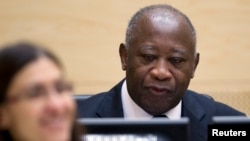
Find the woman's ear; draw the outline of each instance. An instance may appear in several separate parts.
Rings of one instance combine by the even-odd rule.
[[[5,106],[0,106],[0,129],[8,129],[9,127],[9,119],[8,114],[6,110],[7,110]]]

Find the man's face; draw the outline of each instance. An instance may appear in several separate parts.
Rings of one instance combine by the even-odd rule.
[[[177,105],[188,87],[191,78],[192,78],[199,59],[199,55],[195,53],[195,48],[194,50],[195,42],[192,36],[192,34],[188,25],[180,19],[170,20],[168,18],[160,17],[151,17],[149,20],[147,19],[140,20],[134,32],[133,31],[135,37],[130,43],[127,50],[122,43],[120,47],[120,54],[124,70],[126,70],[126,76],[128,91],[132,99],[143,109],[150,114],[155,115],[163,113]]]

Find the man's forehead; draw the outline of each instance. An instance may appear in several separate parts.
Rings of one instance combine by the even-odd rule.
[[[151,10],[150,10],[144,13],[144,16],[149,18],[156,19],[161,19],[159,20],[165,19],[169,19],[173,20],[180,16],[180,14],[174,11],[166,9],[153,9]]]
[[[180,25],[178,24],[182,22],[182,21],[180,17],[181,16],[179,16],[175,13],[169,11],[163,10],[159,9],[161,10],[154,9],[154,10],[146,12],[142,18],[141,19],[139,23],[140,24],[150,23],[157,24],[164,26],[166,25],[171,27],[171,25],[173,26]],[[147,22],[144,21],[149,21]]]

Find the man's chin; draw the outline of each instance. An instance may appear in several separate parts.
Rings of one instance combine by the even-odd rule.
[[[165,108],[157,106],[156,106],[152,106],[149,108],[143,108],[145,111],[151,115],[157,115],[165,113],[170,109],[163,107]]]

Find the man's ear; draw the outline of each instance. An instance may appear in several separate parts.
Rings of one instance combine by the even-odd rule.
[[[192,75],[191,79],[192,78],[193,78],[197,67],[199,63],[200,55],[199,53],[196,53],[194,63]]]
[[[6,107],[2,106],[0,106],[0,129],[8,129],[9,127],[9,119],[8,114],[6,110]]]
[[[121,61],[122,69],[122,70],[126,70],[127,68],[127,60],[128,56],[126,55],[128,55],[126,46],[122,43],[121,42],[119,49],[119,53]]]

